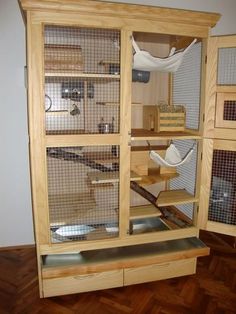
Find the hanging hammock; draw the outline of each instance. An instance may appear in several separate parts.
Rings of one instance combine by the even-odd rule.
[[[176,48],[173,47],[170,52],[167,58],[160,58],[152,56],[149,52],[142,50],[140,50],[138,46],[133,37],[132,38],[132,44],[135,51],[135,53],[133,57],[133,69],[137,70],[146,71],[156,71],[169,72],[173,72],[177,71],[183,60],[184,56],[195,43],[198,39],[194,39],[190,45],[184,50],[183,50],[176,52]]]
[[[166,153],[165,158],[162,158],[159,154],[152,150],[149,155],[152,160],[161,166],[168,167],[176,167],[182,165],[190,160],[194,150],[195,145],[190,149],[183,159],[182,159],[178,150],[175,146],[174,144],[170,144],[170,145],[166,151]]]

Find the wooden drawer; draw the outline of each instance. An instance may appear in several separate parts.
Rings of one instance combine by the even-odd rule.
[[[129,285],[141,283],[146,282],[166,279],[176,277],[187,275],[194,274],[196,270],[196,258],[190,258],[192,259],[187,259],[164,263],[145,266],[143,267],[132,268],[128,268],[124,269],[124,286]]]
[[[116,287],[123,286],[123,269],[119,269],[121,270],[109,271],[105,272],[74,276],[70,276],[43,280],[43,291],[44,297],[49,297],[59,295],[78,293],[83,292],[104,289]]]

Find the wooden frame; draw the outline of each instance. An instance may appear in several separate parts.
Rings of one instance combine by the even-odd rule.
[[[206,80],[205,108],[204,136],[206,138],[214,138],[231,139],[236,140],[236,133],[230,130],[229,124],[222,126],[221,120],[222,112],[217,112],[216,107],[221,108],[219,104],[217,106],[217,93],[229,93],[235,93],[235,86],[225,85],[226,86],[217,85],[217,75],[218,53],[218,48],[223,48],[236,47],[236,38],[235,34],[230,36],[225,36],[213,37],[209,38],[207,50],[207,57]],[[219,100],[221,96],[220,94],[219,95]]]
[[[208,220],[208,210],[210,194],[211,184],[212,163],[213,157],[213,150],[221,150],[236,151],[236,141],[224,140],[205,139],[203,142],[203,158],[202,163],[203,161],[202,174],[202,181],[200,191],[200,201],[199,206],[200,210],[198,218],[198,226],[202,229],[215,232],[226,234],[234,236],[236,235],[236,225],[229,225],[222,223],[211,221]]]
[[[72,278],[73,272],[63,279],[55,283],[53,278],[42,278],[42,255],[93,250],[152,243],[170,240],[176,240],[198,236],[198,229],[194,227],[130,235],[129,231],[132,218],[130,207],[130,169],[131,141],[144,140],[158,140],[165,141],[173,139],[201,139],[199,132],[191,131],[161,134],[152,134],[135,131],[131,135],[131,120],[132,50],[131,35],[135,32],[194,37],[202,38],[204,42],[204,54],[210,28],[214,26],[219,18],[219,14],[206,13],[155,7],[82,0],[59,1],[55,0],[19,0],[27,20],[28,91],[31,176],[35,230],[38,259],[38,267],[41,297],[55,295],[63,290],[64,283],[68,293],[93,290],[93,281],[101,278],[105,284],[98,285],[98,289],[122,285],[125,276],[125,285],[135,283],[134,275],[139,272],[142,282],[151,280],[144,274],[151,267],[151,273],[157,273],[156,279],[160,279],[187,274],[194,273],[196,265],[196,251],[187,256],[182,251],[155,259],[155,263],[147,259],[145,264],[141,255],[137,262],[133,261],[122,267],[128,268],[123,272],[116,264],[115,268],[102,270],[99,265],[95,266],[99,272],[92,278],[82,277],[78,278],[86,286],[78,289],[76,279]],[[116,145],[120,146],[119,177],[114,179],[119,182],[119,236],[115,238],[61,243],[51,243],[49,215],[46,148],[55,147],[93,146]],[[98,78],[113,80],[120,80],[120,132],[116,134],[50,134],[45,132],[44,83],[44,76],[48,79],[55,77],[72,77],[87,80]],[[44,71],[44,45],[43,41],[44,25],[75,26],[82,27],[112,29],[120,31],[121,39],[121,47],[120,74],[74,73],[62,73],[49,70]],[[179,200],[175,203],[198,202],[199,194],[197,190],[195,196],[178,193]],[[206,254],[208,250],[204,248],[204,252],[198,251],[199,255]],[[186,259],[186,268],[179,262]],[[158,265],[163,261],[171,263],[167,265]],[[200,149],[198,155],[198,168],[200,165]],[[176,204],[171,201],[169,196],[167,204]],[[157,211],[151,211],[154,219]],[[196,185],[199,189],[199,174]],[[162,276],[163,266],[166,272]],[[204,61],[202,67],[205,72]],[[163,200],[160,205],[166,204]],[[153,269],[150,264],[155,264]]]
[[[224,92],[226,93],[217,93],[216,100],[216,110],[215,127],[220,128],[225,128],[236,129],[236,120],[224,120],[224,105],[225,101],[234,101],[235,103],[235,109],[236,107],[236,92],[234,93],[228,93]]]

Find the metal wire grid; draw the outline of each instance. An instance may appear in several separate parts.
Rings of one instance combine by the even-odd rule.
[[[120,52],[119,48],[120,44],[120,33],[115,30],[93,29],[51,26],[45,26],[45,98],[46,134],[103,133],[115,133],[119,132],[119,121],[120,83],[119,76]],[[98,125],[102,122],[107,125],[102,128]]]
[[[211,186],[211,190],[209,206],[209,214],[208,216],[209,220],[229,224],[236,225],[236,177],[235,173],[236,165],[236,152],[234,151],[214,150],[213,154],[212,171]]]
[[[236,101],[231,101],[227,100],[224,102],[223,119],[223,120],[236,121]]]
[[[199,42],[193,46],[190,50],[184,57],[183,62],[177,72],[173,76],[173,104],[183,104],[186,109],[186,127],[192,129],[199,129],[200,99],[200,93],[201,71],[201,58],[202,44]]]
[[[117,146],[93,146],[89,147],[78,147],[48,148],[47,153],[49,214],[50,218],[51,238],[51,242],[57,242],[94,240],[118,236],[119,204],[119,152]]]
[[[197,168],[197,158],[198,150],[197,146],[195,146],[193,154],[189,162],[186,163],[178,167],[177,168],[177,172],[179,173],[179,177],[176,178],[170,181],[170,189],[184,189],[188,192],[193,195],[195,195],[196,182]],[[189,150],[193,147],[195,141],[193,140],[177,140],[173,142],[175,143],[174,144],[179,151],[181,155],[182,158],[186,155]],[[194,204],[190,203],[190,204],[177,205],[176,207],[186,215],[190,218],[193,219],[193,214]]]
[[[218,64],[217,83],[219,85],[235,85],[236,83],[236,48],[231,47],[233,48],[220,48],[218,51]]]

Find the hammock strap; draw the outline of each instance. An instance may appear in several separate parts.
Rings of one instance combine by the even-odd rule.
[[[140,51],[140,49],[134,39],[132,35],[132,39],[131,37],[132,41],[132,45],[136,53]]]

